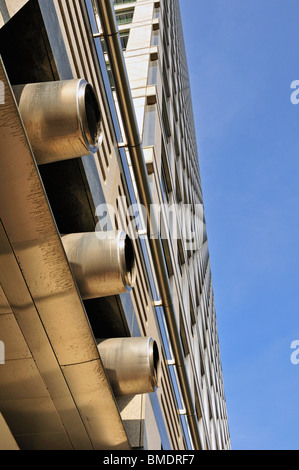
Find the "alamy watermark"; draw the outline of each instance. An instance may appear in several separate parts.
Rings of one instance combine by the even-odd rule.
[[[119,196],[117,199],[116,209],[111,205],[105,203],[97,206],[96,211],[98,222],[95,229],[97,238],[102,239],[113,236],[113,232],[120,226],[132,239],[143,238],[149,236],[151,239],[160,238],[164,240],[170,237],[174,240],[182,240],[187,250],[196,250],[203,244],[203,204],[151,204],[149,214],[146,208],[141,204],[134,204],[127,207],[125,196]]]
[[[295,90],[291,93],[290,98],[292,104],[297,105],[299,102],[299,80],[293,80],[291,83],[290,88]]]
[[[290,356],[290,360],[293,365],[295,365],[299,364],[299,340],[293,340],[290,345],[290,348],[293,350]],[[290,100],[293,105],[298,105],[299,103],[299,80],[293,80],[291,83],[290,88],[295,91],[293,91],[290,96]]]
[[[0,341],[0,365],[4,365],[5,363],[5,346],[3,341]]]
[[[295,365],[299,364],[299,340],[293,340],[290,346],[290,348],[294,350],[291,354],[290,359],[291,363]]]

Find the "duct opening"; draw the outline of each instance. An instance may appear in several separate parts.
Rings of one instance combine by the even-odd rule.
[[[159,377],[160,373],[159,371],[160,363],[160,359],[158,347],[156,341],[154,341],[151,343],[152,351],[152,361],[153,375],[152,373],[154,385],[156,387],[158,387],[159,381]]]
[[[96,150],[100,146],[102,141],[101,120],[101,115],[98,103],[93,87],[87,82],[84,89],[84,106],[83,111],[85,116],[86,122],[85,131],[88,141],[92,148]]]
[[[131,238],[127,235],[126,234],[124,245],[124,251],[125,265],[126,269],[125,271],[127,275],[127,283],[129,286],[134,282],[135,270],[135,257],[134,250]]]
[[[68,80],[34,83],[13,86],[13,88],[23,122],[38,165],[82,157],[97,152],[102,142],[101,121],[101,114],[97,98],[93,87],[83,79],[73,79]]]

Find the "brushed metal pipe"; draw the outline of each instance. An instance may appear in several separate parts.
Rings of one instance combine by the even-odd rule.
[[[115,396],[144,394],[154,392],[159,385],[160,367],[160,361],[158,347],[156,341],[149,337],[128,337],[124,338],[114,338],[101,340],[97,340],[98,344],[98,349],[105,369]]]
[[[117,25],[113,6],[111,0],[94,0],[100,19],[103,35],[106,42],[110,65],[114,80],[118,103],[131,160],[140,201],[146,209],[147,215],[147,226],[151,231],[148,236],[151,253],[156,270],[159,289],[169,333],[179,380],[186,410],[186,413],[195,450],[201,449],[201,443],[193,399],[193,395],[191,389],[186,368],[176,320],[170,285],[161,242],[157,229],[158,225],[156,221],[153,228],[153,221],[150,215],[150,209],[153,201],[149,183],[146,165],[131,93]]]
[[[22,119],[36,160],[39,165],[67,159],[82,157],[89,154],[96,153],[101,143],[101,114],[96,96],[93,87],[83,79],[68,80],[18,85],[14,86],[13,89]]]
[[[81,295],[84,300],[94,298],[104,297],[128,292],[134,285],[136,277],[135,260],[134,250],[131,239],[122,230],[118,231],[105,232],[105,238],[99,239],[95,232],[70,234],[61,236],[64,248],[75,278]]]

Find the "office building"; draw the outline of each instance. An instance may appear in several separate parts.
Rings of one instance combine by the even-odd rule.
[[[230,449],[230,442],[199,166],[187,62],[178,0],[114,0],[7,0],[0,3],[0,220],[0,394],[0,448],[40,449],[169,450]]]

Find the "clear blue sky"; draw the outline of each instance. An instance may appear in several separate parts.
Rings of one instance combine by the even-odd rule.
[[[299,337],[299,249],[298,245],[299,225],[299,105],[291,104],[291,82],[299,79],[299,0],[180,0],[192,93],[212,271],[216,310],[232,449],[299,449],[299,366],[291,363],[291,342]]]

